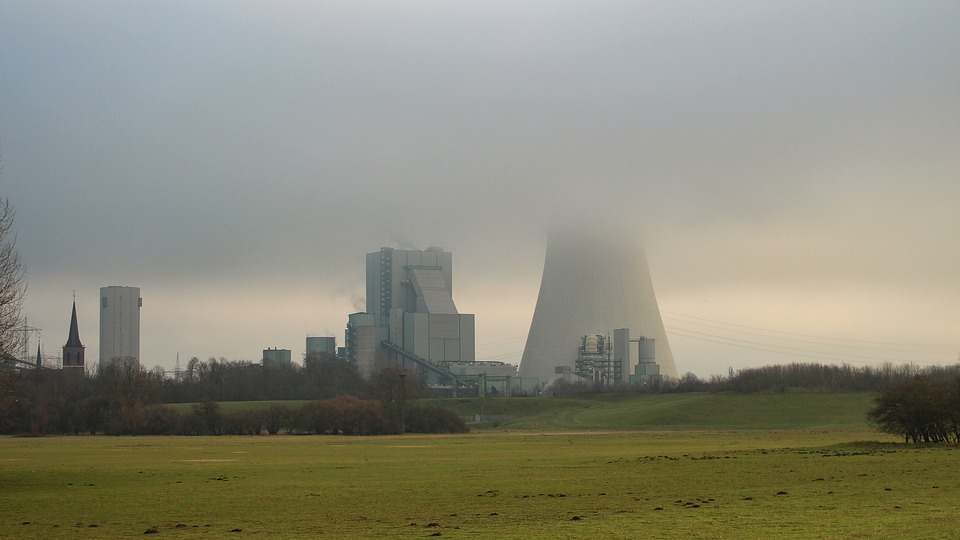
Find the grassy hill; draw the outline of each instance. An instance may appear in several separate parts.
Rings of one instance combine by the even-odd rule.
[[[866,412],[872,405],[873,393],[788,392],[783,393],[729,394],[693,393],[665,394],[607,394],[555,397],[483,398],[450,398],[421,400],[417,401],[452,410],[462,416],[482,416],[485,421],[469,423],[472,429],[489,430],[534,430],[557,431],[584,430],[646,430],[823,429],[847,431],[860,431],[873,429],[865,421]],[[305,401],[221,402],[221,410],[227,412],[265,407],[277,403],[298,409]],[[186,415],[190,413],[190,404],[176,404],[176,408]]]
[[[453,410],[461,415],[482,415],[486,421],[475,424],[478,429],[598,430],[656,429],[807,429],[860,430],[869,429],[864,417],[872,402],[872,393],[799,393],[730,394],[693,393],[653,395],[603,395],[539,398],[435,399],[426,402]]]

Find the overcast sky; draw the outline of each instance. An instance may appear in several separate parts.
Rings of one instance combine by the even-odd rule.
[[[363,309],[364,254],[378,249],[441,246],[454,253],[454,299],[461,312],[477,314],[477,358],[519,362],[538,291],[548,224],[569,214],[618,213],[625,233],[645,235],[653,280],[679,371],[708,375],[748,366],[795,361],[942,364],[958,362],[960,335],[960,2],[924,2],[604,2],[375,2],[61,2],[0,0],[0,195],[15,204],[18,247],[30,282],[24,313],[41,332],[45,355],[57,356],[66,340],[73,290],[88,360],[98,358],[98,295],[101,285],[139,286],[143,294],[141,362],[168,368],[193,356],[257,360],[267,346],[303,353],[306,335],[335,335],[341,345],[347,313]]]

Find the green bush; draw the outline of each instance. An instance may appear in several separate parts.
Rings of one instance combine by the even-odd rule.
[[[453,411],[429,405],[415,405],[408,408],[405,417],[405,431],[411,433],[465,433],[469,430],[464,421]]]

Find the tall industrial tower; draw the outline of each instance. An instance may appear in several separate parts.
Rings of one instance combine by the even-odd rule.
[[[519,368],[520,377],[538,377],[542,383],[548,383],[556,377],[558,372],[574,370],[581,338],[589,334],[609,335],[615,329],[628,328],[633,335],[656,339],[656,360],[664,374],[676,377],[677,371],[656,300],[644,249],[638,240],[623,233],[602,234],[584,227],[554,232],[549,236],[539,296]]]
[[[140,309],[142,305],[139,288],[135,287],[109,286],[100,288],[101,305],[100,316],[100,343],[99,360],[101,365],[118,358],[131,357],[140,360]]]

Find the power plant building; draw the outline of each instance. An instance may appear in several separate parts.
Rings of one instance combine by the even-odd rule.
[[[475,315],[459,313],[452,297],[452,254],[437,247],[420,250],[404,250],[385,247],[366,255],[366,312],[350,315],[346,336],[347,358],[354,363],[363,374],[375,369],[378,351],[385,351],[416,363],[422,367],[435,366],[448,366],[432,371],[438,373],[449,369],[448,365],[454,363],[469,363],[475,361]]]
[[[306,355],[322,353],[333,355],[337,354],[336,338],[331,336],[329,337],[306,337]]]
[[[345,350],[346,360],[354,365],[361,374],[365,376],[369,375],[374,371],[380,340],[378,336],[380,332],[374,315],[364,312],[349,314],[345,337]]]
[[[563,373],[576,373],[578,356],[584,366],[579,347],[584,346],[584,336],[593,335],[608,336],[612,330],[627,328],[656,342],[655,362],[665,375],[676,376],[677,372],[657,303],[644,250],[640,244],[631,238],[612,234],[605,235],[582,229],[557,231],[549,236],[539,296],[519,368],[521,377],[539,378],[542,383],[548,383]],[[629,382],[634,367],[630,361],[620,361],[614,377],[618,381]]]
[[[636,339],[631,339],[629,329],[624,328],[614,330],[614,352],[622,368],[620,376],[622,382],[627,382],[631,385],[658,385],[661,381],[660,367],[656,360],[656,340],[642,335]],[[633,355],[631,351],[631,343],[636,343],[637,354]],[[632,361],[636,357],[636,364]]]
[[[291,352],[289,349],[270,348],[262,350],[262,364],[265,366],[269,365],[276,366],[290,366],[292,361],[291,356]]]
[[[452,254],[436,247],[425,250],[403,250],[384,248],[377,252],[367,254],[367,311],[373,315],[380,328],[379,337],[409,352],[433,362],[471,362],[475,360],[475,315],[458,313],[452,297]]]
[[[101,365],[116,359],[129,357],[140,361],[140,310],[142,306],[142,299],[140,295],[140,289],[136,287],[109,286],[100,288],[101,305],[100,314],[100,349],[99,360]]]

